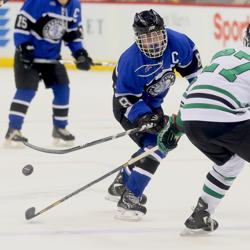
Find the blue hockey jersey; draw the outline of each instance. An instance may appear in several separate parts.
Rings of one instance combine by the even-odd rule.
[[[79,0],[70,0],[67,5],[63,6],[56,0],[26,0],[17,16],[15,24],[14,38],[15,46],[18,47],[21,43],[30,42],[35,46],[35,58],[52,59],[59,59],[62,42],[63,40],[73,53],[83,47],[82,42],[81,8]]]
[[[138,118],[146,113],[150,113],[154,110],[160,108],[162,103],[170,88],[175,82],[175,69],[190,82],[198,73],[198,72],[202,67],[198,51],[195,46],[192,40],[183,34],[170,29],[166,29],[168,41],[167,47],[163,55],[159,58],[149,58],[140,51],[136,43],[132,44],[121,56],[115,71],[113,75],[115,96],[119,100],[119,104],[125,109],[124,113],[128,120],[133,123]]]

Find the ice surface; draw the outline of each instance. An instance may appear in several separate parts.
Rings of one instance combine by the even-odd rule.
[[[176,250],[183,249],[187,250],[214,249],[228,250],[233,249],[249,249],[250,243],[250,230],[249,165],[247,165],[217,211],[215,215],[220,224],[220,228],[214,233],[205,237],[182,237],[178,235],[183,228],[183,223],[191,211],[191,207],[195,204],[200,193],[204,178],[212,164],[183,136],[177,149],[171,153],[163,162],[146,190],[148,197],[148,213],[141,222],[127,222],[115,220],[116,204],[105,200],[106,191],[113,178],[108,178],[37,217],[27,222],[24,217],[25,210],[30,207],[35,206],[38,211],[113,169],[125,162],[136,149],[136,145],[126,137],[65,155],[54,155],[37,152],[27,148],[21,150],[0,148],[0,250],[51,250],[94,250],[98,249],[113,250],[154,250]],[[112,93],[111,72],[90,72],[70,71],[71,89],[70,131],[77,136],[76,145],[121,132],[121,128],[112,115]],[[38,93],[31,106],[22,133],[29,138],[30,142],[42,146],[51,147],[51,135],[52,131],[51,114],[52,95],[50,90],[45,90],[41,82]],[[0,137],[3,144],[8,122],[8,109],[15,90],[12,70],[0,69],[0,90],[1,94],[0,103]],[[177,111],[180,97],[185,87],[186,82],[178,78],[176,83],[171,90],[164,106],[171,113]],[[29,176],[23,176],[21,170],[27,164],[31,164],[35,167],[33,174]]]

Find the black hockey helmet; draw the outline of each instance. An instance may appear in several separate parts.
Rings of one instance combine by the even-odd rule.
[[[139,48],[148,58],[153,58],[161,57],[167,46],[167,35],[165,30],[164,21],[162,17],[158,13],[151,9],[147,10],[135,14],[133,26],[136,38],[136,42]]]
[[[250,47],[250,24],[249,24],[245,32],[245,34],[243,38],[243,45],[247,47]]]
[[[164,29],[164,21],[162,17],[156,12],[154,10],[150,9],[150,10],[143,11],[135,14],[133,26],[135,34],[143,34]]]

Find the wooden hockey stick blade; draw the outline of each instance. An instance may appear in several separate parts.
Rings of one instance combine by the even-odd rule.
[[[37,151],[44,152],[42,153],[58,154],[64,154],[79,150],[80,149],[84,148],[82,144],[82,146],[76,146],[71,148],[59,150],[53,149],[45,148],[38,146],[35,145],[28,142],[23,142],[24,145],[28,147]]]
[[[157,150],[158,150],[158,146],[156,146],[135,157],[130,159],[129,161],[118,167],[100,177],[71,193],[60,199],[36,213],[35,212],[35,207],[32,207],[26,210],[25,214],[25,218],[28,220],[29,220],[39,215],[60,204],[66,200],[88,188],[97,183],[108,177],[122,169],[134,163],[147,156],[153,152]]]
[[[30,207],[32,208],[27,209],[25,213],[25,216],[26,220],[29,220],[35,217],[36,216],[35,213],[35,207]]]

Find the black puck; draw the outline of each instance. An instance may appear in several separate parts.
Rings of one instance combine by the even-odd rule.
[[[24,166],[22,170],[22,173],[26,176],[30,175],[30,173],[31,175],[34,169],[32,165],[28,164],[29,165]]]

